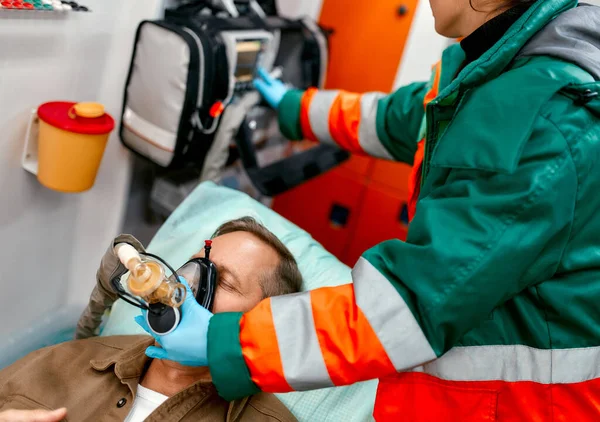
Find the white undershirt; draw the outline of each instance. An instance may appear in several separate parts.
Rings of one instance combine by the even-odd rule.
[[[169,398],[169,397],[144,387],[140,384],[138,384],[136,395],[132,408],[125,420],[125,422],[142,422],[155,410]]]

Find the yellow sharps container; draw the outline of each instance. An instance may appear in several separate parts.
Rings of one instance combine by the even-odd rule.
[[[42,105],[38,108],[38,116],[40,120],[38,155],[38,179],[41,184],[56,191],[74,193],[89,190],[94,184],[96,177],[110,133],[115,127],[114,120],[109,114],[105,113],[103,105],[96,103],[49,102]]]

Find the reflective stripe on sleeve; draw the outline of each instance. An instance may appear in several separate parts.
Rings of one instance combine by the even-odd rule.
[[[423,372],[445,380],[458,381],[489,381],[500,380],[508,382],[528,381],[544,384],[563,384],[585,382],[593,379],[600,378],[600,347],[595,347],[571,349],[537,349],[522,345],[496,345],[492,346],[480,346],[458,347],[452,349],[439,359],[412,370],[416,372]]]
[[[394,159],[384,146],[378,136],[376,126],[378,101],[386,95],[379,93],[367,93],[362,96],[361,101],[361,113],[358,136],[360,145],[364,152],[372,156],[392,160]]]
[[[310,106],[314,97],[318,92],[318,90],[314,88],[310,88],[303,94],[301,102],[300,117],[300,123],[302,131],[303,137],[306,139],[316,142],[318,141],[318,139],[313,132],[311,127],[309,115]]]
[[[321,142],[336,145],[329,128],[329,117],[331,108],[336,98],[339,94],[339,91],[318,91],[313,97],[310,103],[308,113],[308,117],[313,134]]]
[[[396,370],[406,370],[432,360],[437,357],[415,318],[401,296],[387,279],[368,261],[361,257],[352,272],[357,304],[364,314],[379,339]]]
[[[240,343],[242,347],[242,354],[247,364],[252,380],[264,392],[288,392],[293,390],[285,379],[279,350],[279,346],[271,308],[271,299],[261,302],[256,308],[245,314],[240,321]]]
[[[313,316],[317,335],[325,363],[334,385],[348,385],[358,381],[373,379],[388,375],[396,371],[373,329],[361,311],[356,305],[353,285],[349,284],[331,288],[324,288],[311,291],[311,299],[313,310]]]
[[[354,153],[364,154],[358,139],[358,129],[360,124],[361,114],[361,102],[362,94],[351,93],[342,91],[335,99],[331,107],[329,115],[329,129],[332,136],[335,141],[341,148]]]
[[[271,298],[271,307],[280,350],[284,374],[289,385],[296,391],[302,391],[333,386],[322,355],[313,320],[311,298],[309,294],[296,294]]]

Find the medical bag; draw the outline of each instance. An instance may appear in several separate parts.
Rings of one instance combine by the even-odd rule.
[[[215,6],[215,2],[198,1],[167,11],[163,20],[143,21],[137,29],[133,54],[125,88],[120,137],[126,147],[160,167],[171,170],[190,168],[202,169],[226,107],[253,89],[252,82],[259,66],[271,71],[275,68],[281,69],[283,80],[301,89],[313,86],[322,87],[327,67],[327,35],[316,23],[306,20],[292,20],[258,14],[253,7],[243,8],[231,10]],[[346,158],[335,151],[336,158],[330,165],[335,165]]]

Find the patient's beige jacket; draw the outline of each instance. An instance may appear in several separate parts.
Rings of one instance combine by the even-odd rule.
[[[124,421],[131,410],[138,386],[150,360],[145,354],[145,349],[154,342],[150,336],[116,336],[112,337],[97,337],[65,343],[36,351],[0,372],[0,412],[10,409],[22,410],[68,408],[67,421]],[[232,402],[227,402],[220,398],[211,383],[199,382],[169,398],[145,420],[151,422],[157,421],[174,422],[182,421],[217,422],[251,421],[262,422],[287,422],[296,420],[283,404],[273,395],[264,393]]]

